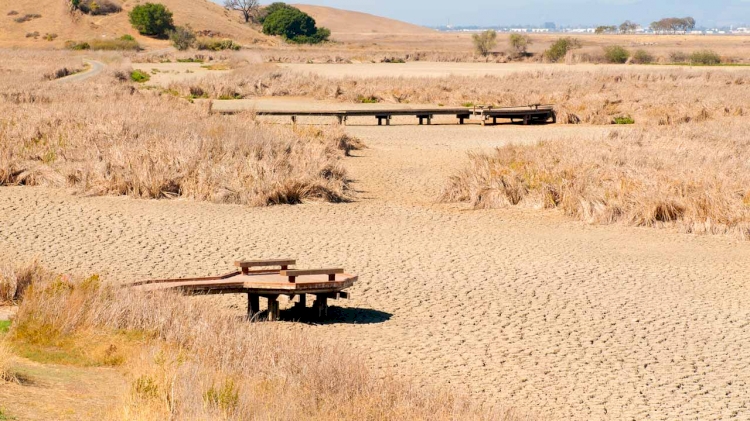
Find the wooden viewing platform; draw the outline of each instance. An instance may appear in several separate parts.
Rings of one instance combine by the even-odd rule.
[[[430,125],[435,115],[455,115],[459,124],[463,124],[467,120],[479,121],[483,126],[489,123],[496,124],[498,119],[507,119],[513,122],[518,121],[525,125],[532,124],[539,124],[556,123],[556,114],[552,105],[533,104],[528,106],[497,108],[490,107],[438,108],[410,109],[371,109],[326,111],[282,110],[254,111],[255,115],[266,116],[282,116],[291,117],[292,123],[296,124],[299,117],[335,117],[339,124],[346,125],[348,117],[376,117],[379,125],[390,125],[393,116],[414,116],[418,118],[420,125],[425,124]],[[235,114],[239,112],[234,110],[218,110],[222,114]]]
[[[240,270],[220,276],[199,278],[152,280],[133,283],[127,286],[140,291],[154,291],[173,290],[192,295],[227,294],[248,294],[248,317],[252,319],[257,318],[260,313],[260,297],[266,298],[268,305],[268,320],[273,321],[278,320],[280,311],[278,297],[285,294],[291,299],[298,298],[294,308],[301,311],[307,309],[307,294],[315,295],[313,307],[318,317],[327,315],[328,299],[349,298],[349,293],[343,291],[350,287],[358,280],[357,276],[344,273],[344,269],[322,269],[304,270],[288,269],[297,263],[291,259],[274,259],[270,260],[241,260],[234,263]]]

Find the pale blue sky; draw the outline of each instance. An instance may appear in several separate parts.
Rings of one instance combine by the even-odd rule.
[[[488,25],[539,24],[549,21],[564,25],[591,25],[620,23],[627,19],[646,24],[666,16],[694,16],[701,26],[750,24],[750,0],[473,0],[469,1],[441,0],[300,0],[296,2],[328,6],[370,13],[428,26],[444,25],[449,22],[454,25]],[[261,1],[266,4],[272,1]]]

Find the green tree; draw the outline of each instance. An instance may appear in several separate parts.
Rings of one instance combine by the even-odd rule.
[[[275,3],[268,7],[273,8],[272,12],[263,18],[263,32],[268,35],[272,35],[281,36],[290,42],[299,43],[314,44],[326,41],[330,35],[330,31],[325,28],[317,28],[315,20],[311,17],[298,9],[286,5],[282,3]]]
[[[168,33],[170,41],[171,41],[174,47],[181,51],[187,50],[195,44],[196,40],[196,35],[189,26],[181,27],[183,26],[178,26],[172,31]]]
[[[519,33],[512,33],[509,38],[511,46],[515,50],[518,55],[526,55],[527,51],[529,45],[532,44],[531,38],[527,35],[517,34]]]
[[[630,52],[624,48],[620,46],[609,46],[604,48],[604,54],[605,60],[609,63],[614,63],[621,64],[626,63],[630,56]]]
[[[163,38],[167,36],[168,32],[174,30],[173,14],[162,4],[147,3],[134,7],[129,14],[130,22],[134,28],[138,30],[140,34],[150,36]]]
[[[574,38],[567,37],[559,39],[552,44],[549,49],[545,51],[544,56],[550,61],[555,62],[559,62],[560,60],[564,59],[568,52],[569,51],[576,48],[580,48],[580,42]]]
[[[276,2],[267,6],[260,10],[258,17],[258,21],[262,24],[264,23],[266,18],[277,11],[282,10],[299,10],[285,3],[281,2]]]
[[[474,34],[472,37],[474,45],[475,51],[479,54],[483,56],[487,56],[496,45],[497,32],[493,30],[488,30],[478,34]]]

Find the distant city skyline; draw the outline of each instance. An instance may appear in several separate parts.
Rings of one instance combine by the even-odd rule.
[[[310,0],[303,3],[357,11],[387,17],[425,26],[444,26],[448,24],[455,26],[542,25],[546,22],[553,22],[561,26],[589,26],[615,24],[628,20],[647,26],[651,22],[666,17],[678,17],[693,16],[701,27],[750,25],[750,0],[539,0],[475,0],[467,3],[443,0],[382,0],[375,2],[368,0]],[[266,5],[273,1],[261,1]]]

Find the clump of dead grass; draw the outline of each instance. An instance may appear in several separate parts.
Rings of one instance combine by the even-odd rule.
[[[25,291],[30,287],[33,280],[37,279],[48,280],[52,275],[41,266],[37,260],[31,260],[28,264],[20,266],[10,265],[4,265],[0,266],[0,304],[10,304],[17,303],[22,298]]]
[[[15,369],[15,356],[5,342],[0,338],[0,382],[15,382],[19,380]]]
[[[746,158],[750,152],[747,122],[725,119],[721,121],[654,130],[614,131],[608,136],[590,139],[570,138],[547,141],[534,145],[501,147],[493,153],[472,154],[466,167],[450,179],[440,199],[447,202],[467,202],[476,208],[494,208],[510,206],[527,206],[537,208],[556,208],[577,219],[600,224],[623,223],[630,225],[656,227],[673,226],[690,233],[730,234],[750,240],[750,165]]]
[[[9,336],[14,347],[37,346],[43,352],[70,347],[69,342],[91,341],[95,334],[105,345],[112,336],[135,333],[146,340],[138,342],[139,352],[129,353],[121,363],[131,385],[121,411],[125,419],[384,419],[478,419],[520,420],[512,412],[492,413],[481,409],[462,397],[439,389],[431,390],[417,388],[407,381],[391,377],[378,378],[366,368],[361,357],[347,347],[281,324],[271,323],[250,323],[241,315],[220,311],[204,300],[187,298],[168,293],[142,294],[100,282],[97,277],[75,280],[68,277],[59,277],[51,281],[35,282],[22,301]]]
[[[283,203],[299,203],[305,200],[317,199],[335,202],[348,200],[348,181],[340,160],[352,145],[337,133],[314,135],[295,131],[291,128],[259,124],[251,115],[225,116],[209,114],[207,107],[196,107],[185,100],[151,91],[140,91],[127,83],[113,83],[113,78],[102,77],[80,86],[60,85],[41,82],[42,78],[19,85],[7,83],[0,98],[0,185],[16,185],[73,187],[82,192],[100,195],[126,195],[139,198],[166,198],[181,197],[204,201],[262,206]]]

